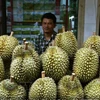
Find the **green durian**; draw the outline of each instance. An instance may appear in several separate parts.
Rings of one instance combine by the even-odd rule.
[[[13,49],[19,44],[17,39],[15,37],[6,35],[2,35],[1,37],[0,35],[0,55],[3,60],[11,59],[12,55]]]
[[[43,54],[42,56],[41,54],[42,65],[43,69],[46,73],[46,76],[53,78],[56,82],[60,80],[65,74],[66,76],[66,74],[68,71],[69,65],[69,61],[67,53],[62,49],[56,46],[49,46]]]
[[[100,57],[100,36],[96,35],[94,35],[90,36],[85,42],[84,40],[84,45],[83,43],[84,47],[88,48],[91,47],[91,49],[95,50],[98,54]]]
[[[84,91],[85,99],[88,100],[100,100],[100,78],[95,78],[97,79],[94,79],[90,82],[84,87]]]
[[[75,75],[74,77],[75,73],[72,73],[72,75],[67,75],[61,78],[61,79],[58,83],[58,96],[59,100],[80,100],[84,98],[84,93],[83,88],[79,80]]]
[[[64,50],[65,50],[69,57],[74,57],[74,55],[76,52],[78,48],[78,44],[76,39],[74,35],[75,34],[70,31],[66,31],[68,32],[64,32],[57,34],[54,42],[55,44],[56,45]]]
[[[24,48],[26,48],[25,45],[20,45],[16,46],[16,47],[13,52],[13,58],[10,69],[10,74],[13,76],[14,75],[16,81],[20,83],[20,82],[23,83],[27,82],[31,82],[35,80],[39,77],[40,77],[40,73],[41,69],[40,64],[40,59],[38,55],[34,49],[27,45],[27,49]]]
[[[99,63],[99,58],[97,52],[90,48],[80,48],[76,53],[74,61],[73,70],[76,75],[82,83],[86,83],[90,81],[96,77],[98,73],[98,71],[99,65],[98,67]]]
[[[53,79],[48,77],[45,77],[43,74],[42,78],[37,79],[32,85],[30,88],[29,93],[29,100],[56,100],[57,94],[57,88],[55,83]],[[44,74],[44,72],[41,73]]]
[[[6,79],[0,82],[0,100],[25,100],[26,98],[26,91],[24,87],[20,85],[19,85],[15,82],[10,79]]]

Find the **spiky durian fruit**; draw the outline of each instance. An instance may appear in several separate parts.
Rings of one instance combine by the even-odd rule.
[[[48,77],[46,77],[43,75],[42,74],[42,78],[37,79],[32,85],[30,88],[29,93],[29,100],[56,100],[57,90],[56,85],[53,79]],[[44,74],[44,71],[41,73]]]
[[[97,78],[93,80],[85,86],[84,91],[85,99],[90,100],[100,100],[100,78]]]
[[[29,47],[26,48],[25,45],[18,45],[20,46],[16,46],[16,48],[14,50],[13,54],[13,58],[10,69],[10,74],[13,76],[14,75],[15,80],[20,83],[20,82],[24,83],[27,82],[31,82],[38,78],[39,76],[40,78],[40,71],[41,69],[40,64],[40,60],[38,55],[34,49]],[[27,44],[26,46],[28,46]]]
[[[4,79],[5,73],[4,64],[2,58],[0,56],[0,81]]]
[[[26,54],[30,55],[31,56],[32,56],[35,61],[37,66],[40,67],[40,59],[38,54],[32,46],[30,46],[28,42],[25,42],[25,44],[16,46],[14,50],[13,51],[12,55],[12,59],[15,59],[17,57],[22,57]],[[25,50],[25,45],[27,45],[28,50]]]
[[[98,54],[100,57],[100,36],[93,34],[95,35],[90,36],[84,43],[84,47],[88,48],[88,47],[92,46],[90,47],[95,50]]]
[[[11,80],[13,79],[6,79],[0,82],[0,100],[25,100],[26,98],[26,91],[24,87],[20,85],[19,85],[13,81]]]
[[[67,53],[62,49],[56,46],[49,46],[45,52],[44,52],[42,56],[41,54],[41,57],[43,69],[46,73],[46,75],[53,78],[56,82],[60,80],[60,78],[62,78],[65,74],[66,76],[67,71],[68,73],[69,62]]]
[[[0,35],[0,55],[3,60],[11,59],[13,50],[15,47],[16,46],[18,45],[18,41],[15,37],[6,35],[2,35],[1,37]]]
[[[78,48],[77,41],[74,35],[75,34],[70,31],[66,31],[68,32],[65,32],[57,34],[57,35],[55,39],[55,45],[56,45],[66,51],[66,54],[67,52],[69,57],[73,57],[76,52]]]
[[[97,53],[95,53],[97,52],[92,49],[88,48],[82,48],[78,50],[75,56],[73,70],[74,72],[83,84],[84,83],[91,81],[94,77],[95,78],[98,72],[98,69],[99,65],[98,67],[99,62],[99,58]]]
[[[84,95],[83,88],[78,78],[74,76],[75,74],[76,73],[72,73],[72,77],[71,75],[67,75],[61,78],[61,79],[58,83],[58,98],[61,100],[80,100],[84,98]]]

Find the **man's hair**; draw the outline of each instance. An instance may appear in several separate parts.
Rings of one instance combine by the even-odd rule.
[[[55,24],[56,24],[56,16],[54,14],[50,13],[45,13],[41,18],[41,22],[42,22],[44,18],[51,19],[52,19]]]

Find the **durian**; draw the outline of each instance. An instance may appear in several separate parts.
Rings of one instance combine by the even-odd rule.
[[[75,73],[72,73],[72,75],[67,75],[61,78],[61,79],[58,83],[58,96],[59,100],[80,100],[84,98],[84,93],[83,88],[79,80],[75,75]]]
[[[94,79],[89,83],[86,85],[84,89],[85,99],[90,100],[100,100],[100,78],[95,78],[97,79]]]
[[[73,70],[76,75],[82,83],[86,83],[90,81],[95,78],[98,72],[98,69],[99,65],[98,67],[99,62],[99,58],[97,52],[90,48],[80,48],[76,53],[74,61]]]
[[[20,85],[18,85],[15,81],[14,83],[13,79],[6,79],[0,82],[0,100],[25,100],[26,98],[26,91],[24,87]],[[13,77],[12,76],[12,78],[13,78]]]
[[[0,35],[0,55],[3,60],[11,59],[13,50],[18,44],[18,40],[14,37],[10,35],[11,36],[6,35],[2,35],[1,37]]]
[[[32,85],[30,88],[29,93],[29,100],[56,100],[57,92],[57,88],[55,83],[53,79],[48,77],[45,77],[45,73],[46,72],[42,71],[42,78],[37,79]]]
[[[68,73],[69,61],[68,56],[66,52],[62,49],[56,46],[49,46],[46,50],[41,56],[43,70],[45,71],[47,76],[53,78],[56,82],[60,80],[65,74],[66,76],[67,71]]]
[[[40,69],[41,71],[40,63],[40,59],[38,55],[34,49],[29,46],[28,45],[26,41],[26,45],[20,45],[16,46],[16,47],[13,52],[13,59],[11,64],[10,71],[11,76],[15,75],[14,76],[15,80],[20,83],[20,82],[24,83],[31,82],[38,78],[39,76],[40,78]]]
[[[83,43],[84,47],[89,48],[91,45],[91,48],[97,52],[100,57],[100,36],[93,34],[95,35],[90,36],[84,43],[84,45]]]
[[[16,58],[17,57],[24,57],[24,55],[28,55],[32,56],[35,61],[37,66],[40,67],[40,58],[38,54],[32,46],[31,47],[27,41],[24,43],[24,44],[16,46],[12,53],[12,60]],[[26,49],[29,48],[27,49],[29,50],[25,50],[25,44],[27,47]]]
[[[55,41],[55,45],[56,45],[66,51],[66,52],[70,58],[74,57],[74,55],[76,52],[78,48],[77,40],[76,39],[74,35],[75,34],[70,31],[66,31],[68,32],[65,32],[57,34],[54,41]]]

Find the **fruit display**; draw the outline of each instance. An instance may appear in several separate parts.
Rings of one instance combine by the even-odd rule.
[[[13,52],[12,57],[13,59],[11,63],[10,72],[11,76],[14,76],[14,79],[19,83],[31,82],[38,78],[39,76],[40,78],[40,62],[38,54],[36,52],[32,47],[28,46],[28,42],[27,41],[25,45],[20,45],[16,46],[16,47]]]
[[[22,44],[19,44],[17,39],[12,36],[5,36],[7,35],[0,36],[0,89],[0,100],[81,100],[88,99],[86,100],[93,99],[100,99],[100,91],[99,87],[100,83],[99,81],[100,71],[99,65],[100,67],[99,51],[100,53],[99,46],[99,40],[100,36],[94,35],[90,37],[83,43],[84,45],[83,47],[78,49],[77,42],[77,41],[74,35],[71,31],[67,31],[67,32],[63,31],[62,33],[57,34],[56,39],[52,41],[50,45],[47,47],[46,51],[39,55],[35,49],[34,45],[29,40],[27,43],[27,38],[22,40]],[[42,78],[41,75],[41,71],[42,73]],[[13,78],[11,77],[9,76],[13,76]]]
[[[79,80],[75,75],[75,73],[72,73],[72,75],[67,75],[61,78],[61,79],[58,84],[58,96],[59,100],[80,100],[84,98],[84,93],[83,88]]]
[[[97,78],[93,80],[85,86],[84,90],[85,98],[85,99],[89,100],[87,99],[96,100],[100,100],[100,78]]]
[[[57,83],[65,74],[66,76],[67,71],[68,73],[69,62],[67,53],[62,49],[56,46],[49,46],[47,49],[41,56],[42,64],[44,72],[45,70],[46,76],[53,78]]]
[[[12,76],[11,79],[6,79],[0,82],[0,100],[25,100],[26,98],[26,91],[24,87],[20,85],[19,85],[15,82],[14,81]]]
[[[98,67],[99,62],[99,58],[97,52],[90,48],[82,48],[80,49],[76,52],[76,53],[74,61],[73,70],[74,72],[82,83],[85,83],[90,81],[96,77],[98,72],[99,66]]]
[[[36,80],[32,85],[29,91],[29,100],[56,100],[57,92],[56,84],[55,83],[53,79],[49,77],[45,77],[45,71],[42,71],[42,77]]]

